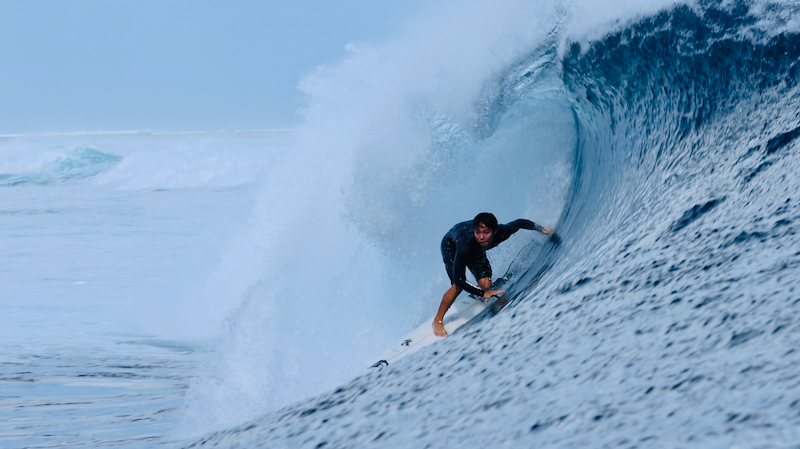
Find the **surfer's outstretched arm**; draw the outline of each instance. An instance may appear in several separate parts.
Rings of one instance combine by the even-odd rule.
[[[539,225],[530,220],[524,219],[519,219],[511,222],[503,226],[506,228],[501,230],[499,226],[499,231],[505,231],[509,236],[515,232],[520,229],[532,230],[540,232],[544,234],[553,234],[553,229]]]

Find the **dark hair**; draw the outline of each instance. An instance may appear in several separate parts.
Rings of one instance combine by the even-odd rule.
[[[486,212],[482,212],[477,215],[473,220],[473,229],[477,228],[481,223],[493,231],[496,231],[498,226],[498,222],[496,218],[493,214]]]

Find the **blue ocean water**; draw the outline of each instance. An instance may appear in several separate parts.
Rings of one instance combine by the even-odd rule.
[[[304,124],[288,135],[274,132],[165,135],[11,136],[0,142],[3,240],[2,355],[0,389],[0,443],[10,447],[431,447],[798,447],[800,423],[798,297],[797,192],[799,9],[791,3],[706,1],[694,3],[596,4],[442,2],[391,42],[351,48],[351,58],[303,77],[299,86],[308,97]],[[392,366],[368,372],[365,367],[390,344],[433,315],[448,282],[439,260],[438,241],[451,225],[487,209],[506,222],[522,216],[558,229],[560,244],[524,231],[489,255],[498,275],[510,266],[516,271],[507,308]]]

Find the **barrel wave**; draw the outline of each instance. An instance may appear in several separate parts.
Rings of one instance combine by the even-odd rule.
[[[792,447],[800,438],[800,390],[798,382],[800,325],[800,255],[798,251],[800,143],[799,8],[776,3],[702,2],[698,5],[680,5],[617,26],[597,39],[578,42],[557,26],[498,73],[484,79],[469,129],[443,114],[415,103],[418,121],[427,124],[433,143],[407,164],[361,152],[347,192],[349,215],[370,242],[387,242],[387,222],[363,220],[371,212],[385,218],[414,207],[423,212],[403,224],[425,228],[426,211],[444,207],[435,201],[450,184],[436,180],[471,172],[474,166],[453,164],[461,151],[482,147],[478,157],[499,158],[491,149],[521,148],[520,142],[542,130],[531,124],[558,115],[562,145],[575,145],[560,156],[571,162],[565,194],[557,197],[559,244],[543,241],[528,247],[521,274],[509,293],[514,301],[501,312],[407,359],[250,422],[189,443],[189,447],[585,447]],[[509,214],[531,210],[530,195],[512,193],[530,188],[524,159],[516,159],[517,171],[489,175],[492,181],[513,183],[501,208]],[[419,169],[419,165],[442,167],[440,171]],[[413,246],[403,257],[422,249]]]

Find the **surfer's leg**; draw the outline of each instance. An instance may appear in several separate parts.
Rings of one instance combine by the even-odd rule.
[[[486,290],[490,290],[492,285],[491,281],[492,273],[492,269],[485,252],[482,252],[474,256],[467,264],[468,268],[475,278],[482,289]]]
[[[432,322],[435,335],[442,337],[448,336],[445,330],[443,324],[443,319],[446,312],[451,307],[457,296],[461,293],[462,289],[453,284],[445,293],[444,295],[438,311]]]
[[[443,326],[443,319],[445,314],[462,290],[462,289],[456,286],[453,272],[455,252],[455,242],[445,237],[442,242],[441,246],[441,250],[446,271],[451,282],[451,286],[444,294],[438,311],[432,323],[435,335],[442,337],[448,336]]]

